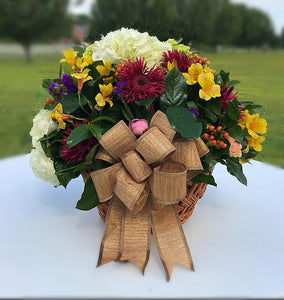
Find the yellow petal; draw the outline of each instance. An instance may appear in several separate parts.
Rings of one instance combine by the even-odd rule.
[[[62,104],[60,103],[58,103],[54,109],[54,112],[58,112],[58,113],[62,114],[63,112]]]
[[[65,129],[66,127],[66,125],[62,119],[58,119],[57,122],[58,120],[58,125],[60,129]]]
[[[214,98],[219,97],[221,96],[220,87],[219,85],[215,85],[215,84],[211,86],[209,90],[209,94],[212,95],[210,96]]]
[[[205,90],[200,89],[199,92],[199,96],[202,100],[203,99],[207,101],[211,99],[211,96],[204,91]]]
[[[201,64],[197,63],[198,64],[192,64],[188,69],[189,78],[188,83],[190,85],[194,84],[198,82],[198,78],[202,73],[203,75],[203,68]]]
[[[113,102],[109,99],[111,98],[105,98],[105,101],[109,103],[110,105],[111,108],[113,106]]]
[[[203,89],[208,89],[214,85],[214,75],[211,73],[203,73],[198,76],[198,82],[202,88]]]
[[[105,102],[106,103],[104,98],[102,94],[100,93],[96,95],[95,99],[97,103],[97,105],[101,107],[105,106]]]

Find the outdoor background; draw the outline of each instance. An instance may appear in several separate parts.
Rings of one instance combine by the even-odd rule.
[[[211,61],[212,69],[230,71],[230,78],[242,81],[237,87],[240,100],[251,100],[264,106],[262,116],[268,121],[268,130],[262,152],[257,159],[284,167],[284,49],[284,0],[278,0],[165,0],[95,0],[47,0],[0,0],[1,9],[0,30],[0,159],[29,152],[31,148],[29,134],[33,117],[44,104],[45,98],[38,93],[43,78],[58,77],[59,60],[62,56],[62,51],[76,44],[89,43],[99,39],[101,35],[124,26],[148,32],[162,40],[183,38],[183,44],[190,44],[193,52],[197,51]]]

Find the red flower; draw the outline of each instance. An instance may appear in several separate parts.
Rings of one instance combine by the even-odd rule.
[[[235,93],[233,93],[234,86],[227,88],[224,85],[221,91],[221,98],[222,102],[221,107],[222,112],[224,112],[228,104],[228,102],[230,102],[234,100],[236,98],[237,92]]]
[[[123,91],[123,94],[127,101],[127,103],[135,101],[136,99],[140,99],[153,98],[159,95],[165,90],[164,85],[164,71],[158,67],[154,66],[149,70],[144,59],[140,57],[141,58],[136,58],[136,62],[134,64],[129,60],[122,69],[120,73],[119,80],[126,83],[127,85]]]
[[[84,161],[85,161],[87,155],[92,148],[97,142],[96,138],[92,136],[91,137],[80,142],[74,146],[69,148],[67,146],[67,139],[73,130],[69,127],[65,132],[61,141],[62,146],[60,156],[61,157],[69,164],[80,163]],[[83,123],[75,123],[73,129],[75,128],[82,124],[87,124],[87,121],[83,121]]]
[[[172,63],[174,62],[179,70],[182,72],[187,72],[192,63],[191,59],[189,59],[189,57],[182,52],[179,52],[176,50],[172,51],[165,52],[163,53],[162,64],[163,67],[167,68],[167,64],[168,62]]]

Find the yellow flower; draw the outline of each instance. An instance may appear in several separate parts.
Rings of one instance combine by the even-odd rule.
[[[176,60],[171,61],[173,62],[168,61],[167,63],[167,67],[168,71],[169,71],[175,67],[177,66],[177,64]]]
[[[74,121],[71,119],[71,115],[64,114],[63,111],[62,104],[60,103],[58,103],[54,109],[54,111],[49,113],[52,119],[57,121],[58,123],[59,128],[64,129],[65,129],[66,125],[64,121],[64,120],[72,123]]]
[[[257,138],[258,136],[258,134],[262,134],[266,133],[267,122],[266,121],[264,118],[259,118],[259,114],[258,113],[250,115],[248,111],[249,110],[245,110],[241,119],[239,122],[239,124],[243,129],[246,128],[247,128],[248,132],[253,138]]]
[[[222,96],[221,95],[220,90],[220,86],[214,83],[214,75],[211,73],[203,73],[198,76],[198,83],[200,84],[201,88],[199,91],[199,97],[207,101],[211,99],[213,96],[213,98]]]
[[[79,93],[82,89],[83,85],[86,81],[92,80],[92,77],[88,75],[88,74],[90,70],[91,69],[86,68],[82,71],[78,71],[73,73],[71,73],[71,76],[77,79],[78,83],[78,91]]]
[[[91,56],[89,55],[85,55],[84,54],[83,59],[88,65],[93,63],[94,62]]]
[[[248,144],[246,148],[246,149],[243,150],[244,153],[247,153],[249,150],[249,148],[253,148],[254,150],[259,152],[262,151],[262,147],[261,143],[265,140],[265,137],[263,136],[259,136],[257,135],[251,138],[248,138]]]
[[[73,67],[76,61],[77,54],[78,52],[72,50],[74,49],[69,49],[65,51],[64,50],[63,54],[65,58],[60,60],[60,62],[66,62],[71,66]]]
[[[111,70],[112,71],[115,71],[111,64],[111,62],[107,60],[104,64],[105,65],[98,65],[96,68],[100,75],[105,76],[109,74]]]
[[[199,75],[203,74],[203,68],[201,64],[197,63],[198,64],[192,64],[188,69],[188,73],[182,73],[188,85],[192,85],[198,82]]]
[[[113,87],[111,83],[110,83],[106,85],[103,85],[99,84],[100,92],[102,93],[98,93],[95,98],[95,99],[97,103],[98,104],[94,107],[98,110],[100,110],[100,108],[105,106],[106,102],[108,102],[112,108],[113,104],[113,103],[109,97],[109,96],[112,92],[113,91]]]

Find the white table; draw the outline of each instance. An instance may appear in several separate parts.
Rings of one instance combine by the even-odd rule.
[[[195,273],[177,264],[174,269],[170,283],[166,281],[164,271],[152,239],[150,259],[143,277],[134,262],[122,263],[111,263],[95,268],[104,226],[95,209],[86,213],[74,208],[83,188],[82,178],[72,181],[67,189],[55,188],[35,177],[28,165],[29,155],[0,160],[1,205],[0,214],[0,297],[44,297],[76,297],[80,298],[111,297],[123,298],[130,297],[149,298],[188,297],[256,297],[284,297],[284,199],[283,194],[284,170],[259,162],[243,165],[248,179],[248,187],[243,186],[234,178],[227,174],[223,166],[217,166],[213,172],[219,188],[209,186],[204,196],[198,203],[192,216],[183,226],[194,259]]]

